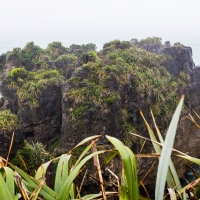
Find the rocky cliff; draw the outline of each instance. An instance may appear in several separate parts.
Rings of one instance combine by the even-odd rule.
[[[14,151],[20,147],[23,139],[35,142],[39,141],[48,146],[51,150],[55,148],[61,153],[71,149],[76,144],[86,137],[96,134],[107,134],[121,139],[124,143],[132,148],[134,152],[139,153],[143,140],[131,136],[128,132],[135,132],[148,138],[148,134],[141,117],[138,111],[142,110],[150,124],[152,123],[148,108],[152,108],[161,131],[164,135],[177,104],[181,95],[185,93],[185,106],[180,121],[180,125],[176,136],[175,147],[180,150],[198,158],[199,130],[187,118],[188,113],[194,109],[198,114],[200,110],[200,69],[195,66],[192,57],[192,49],[179,43],[172,45],[168,41],[163,45],[160,38],[149,38],[140,41],[134,39],[129,42],[116,40],[105,44],[103,49],[99,52],[95,52],[95,45],[91,44],[83,45],[72,45],[68,48],[63,47],[61,43],[57,42],[52,43],[44,50],[32,43],[28,43],[23,49],[16,49],[0,56],[0,69],[1,93],[4,99],[2,109],[9,109],[18,116],[19,124],[16,129]],[[153,162],[153,159],[140,159],[138,161],[140,178],[144,176]],[[5,132],[0,134],[0,138],[8,144],[10,140],[10,133]],[[145,153],[153,151],[151,145],[147,144],[144,150]],[[178,165],[180,177],[185,170],[184,165]],[[153,175],[146,179],[146,184],[152,183]],[[106,141],[101,140],[98,145],[106,145]],[[6,155],[2,147],[1,154]]]

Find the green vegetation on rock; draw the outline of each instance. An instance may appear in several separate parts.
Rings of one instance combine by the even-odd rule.
[[[23,48],[20,56],[22,61],[22,62],[26,68],[28,70],[32,70],[34,66],[38,61],[43,54],[44,54],[44,50],[38,46],[35,45],[34,42],[29,42],[29,44],[28,42],[24,48]]]
[[[6,131],[12,131],[16,128],[18,121],[18,119],[16,115],[11,113],[11,111],[9,110],[1,110],[0,113],[0,130],[8,132]]]
[[[44,145],[43,145],[40,143],[34,143],[30,144],[26,141],[24,141],[24,147],[23,145],[22,149],[18,150],[15,157],[11,160],[12,163],[17,166],[23,170],[28,172],[29,173],[33,176],[35,173],[35,169],[37,169],[41,164],[46,162],[51,159],[51,155],[46,151]]]
[[[145,39],[143,39],[139,41],[139,44],[145,44],[152,45],[153,44],[162,45],[162,41],[161,43],[162,39],[158,37],[148,37]]]
[[[104,49],[97,55],[101,60],[101,66],[97,65],[96,62],[89,62],[76,69],[75,76],[68,80],[71,87],[66,94],[65,98],[73,100],[73,107],[75,110],[86,102],[90,102],[95,107],[100,107],[102,111],[106,111],[108,106],[116,101],[119,103],[123,97],[123,87],[129,87],[130,89],[134,87],[139,97],[146,106],[152,108],[156,116],[161,115],[169,119],[172,115],[180,96],[181,92],[183,93],[187,87],[187,83],[189,80],[189,76],[183,72],[177,77],[170,75],[163,65],[166,58],[164,55],[156,55],[135,46],[123,49],[121,46],[122,42],[115,40],[104,45]],[[146,40],[150,43],[159,43],[160,38],[147,38]],[[134,78],[134,83],[130,80]],[[123,109],[128,106],[124,105]]]
[[[78,45],[74,44],[67,48],[63,46],[61,42],[53,42],[44,50],[37,46],[32,42],[27,44],[22,50],[18,49],[14,49],[12,53],[17,55],[24,67],[18,68],[11,70],[3,82],[7,89],[15,91],[20,100],[28,102],[30,106],[39,106],[42,91],[50,85],[60,87],[64,83],[70,86],[63,92],[63,107],[67,113],[66,114],[69,121],[76,119],[76,124],[81,125],[84,116],[90,116],[98,112],[104,119],[109,112],[111,117],[113,111],[118,113],[117,119],[110,122],[115,124],[123,134],[127,134],[127,126],[139,131],[139,126],[136,114],[139,108],[147,110],[151,108],[156,116],[163,116],[166,120],[170,119],[181,94],[186,93],[189,80],[189,76],[182,71],[175,77],[168,72],[163,65],[168,57],[163,54],[155,54],[147,51],[141,48],[143,44],[150,45],[161,45],[161,38],[153,37],[138,41],[134,40],[136,45],[131,45],[130,41],[124,41],[116,40],[106,43],[100,52],[96,52],[96,45],[91,43],[84,45]],[[127,116],[125,119],[121,110],[126,111]],[[133,102],[136,106],[132,108]]]
[[[34,106],[38,105],[39,101],[38,102],[40,91],[48,86],[46,85],[55,85],[57,86],[61,84],[62,80],[62,78],[57,70],[46,70],[42,69],[35,72],[30,72],[26,70],[23,68],[16,68],[12,70],[11,70],[7,76],[4,80],[4,82],[7,86],[9,89],[14,90],[17,92],[18,97],[22,100],[27,100],[30,104],[30,105]]]

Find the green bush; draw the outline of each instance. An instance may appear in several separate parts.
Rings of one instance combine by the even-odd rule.
[[[25,68],[30,71],[31,71],[36,63],[40,60],[40,56],[44,54],[46,52],[43,49],[38,46],[35,45],[34,42],[31,42],[27,43],[25,47],[22,50],[22,55],[21,53],[22,63],[23,63]]]
[[[67,55],[62,55],[57,58],[56,61],[60,61],[72,63],[76,62],[77,58],[75,55],[69,54]]]
[[[66,54],[67,50],[62,44],[61,42],[57,42],[55,41],[51,43],[47,46],[46,52],[51,58],[53,60],[57,59],[60,55]]]
[[[121,43],[121,47],[122,49],[126,49],[130,48],[130,42],[128,41],[122,41]]]
[[[119,47],[121,43],[121,41],[119,40],[115,40],[111,41],[107,43],[104,44],[103,48],[109,47],[113,45],[116,47]]]
[[[110,104],[114,103],[117,99],[118,98],[114,95],[111,96],[106,99],[106,103],[109,104]]]
[[[96,61],[97,55],[95,51],[89,51],[88,53],[94,63]]]
[[[118,73],[121,71],[114,65],[112,65],[110,66],[107,65],[103,67],[106,71],[111,72]]]
[[[63,78],[59,73],[57,70],[48,70],[42,69],[34,72],[30,72],[26,70],[23,68],[17,68],[12,70],[11,70],[7,76],[4,80],[4,83],[6,83],[8,89],[14,89],[17,93],[18,97],[21,99],[25,99],[29,101],[30,105],[37,106],[38,104],[39,95],[42,89],[43,89],[48,85],[57,85],[61,84],[62,81],[63,83]]]
[[[145,39],[140,40],[139,44],[143,44],[141,45],[145,44],[149,44],[149,45],[153,44],[162,45],[162,38],[156,37],[148,37]]]
[[[41,164],[46,162],[51,159],[51,157],[50,153],[46,151],[44,146],[40,143],[33,143],[31,144],[26,141],[24,141],[24,147],[23,145],[22,149],[18,150],[15,157],[11,160],[11,163],[17,166],[21,169],[28,172],[29,173],[33,176],[35,175],[35,169],[37,169]],[[23,160],[25,162],[25,166],[23,162]]]
[[[9,110],[4,110],[0,111],[0,130],[5,131],[12,131],[16,128],[18,121],[18,119],[16,115],[10,112],[12,111]]]
[[[16,68],[12,70],[8,73],[8,74],[6,78],[10,81],[16,81],[20,78],[21,79],[26,79],[28,77],[29,73],[28,71],[23,68]]]
[[[116,53],[109,53],[108,56],[109,59],[114,60],[118,57],[118,54]]]
[[[81,45],[73,44],[69,47],[72,51],[73,50],[82,49],[82,46]]]
[[[94,52],[96,49],[96,45],[92,43],[87,43],[89,44],[83,45],[84,50],[89,51],[93,50]]]
[[[85,111],[85,108],[82,104],[81,106],[75,109],[73,113],[74,118],[75,117],[78,117],[82,115]]]

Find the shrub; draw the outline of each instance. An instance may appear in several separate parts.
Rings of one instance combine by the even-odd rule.
[[[81,45],[73,44],[69,47],[72,51],[73,50],[82,49],[82,46]]]
[[[88,53],[92,61],[95,62],[96,58],[97,58],[97,55],[95,51],[89,51]]]
[[[113,45],[116,47],[119,47],[121,43],[120,40],[113,40],[115,41],[111,41],[109,42],[104,44],[103,48],[109,47]]]
[[[6,78],[10,81],[17,81],[20,77],[20,79],[24,79],[27,78],[29,73],[28,72],[28,71],[23,68],[16,68],[12,70],[11,70],[8,74]]]
[[[130,42],[128,41],[122,41],[121,43],[121,47],[122,49],[126,49],[130,48]]]
[[[150,44],[148,45],[155,44],[162,45],[162,44],[161,40],[162,42],[162,38],[156,37],[148,37],[145,39],[140,40],[139,44],[143,44],[141,45],[146,44]]]
[[[82,115],[85,111],[85,108],[82,104],[81,106],[75,109],[73,113],[74,118],[75,117],[78,117]]]
[[[11,160],[11,164],[12,163],[20,168],[25,171],[28,171],[33,177],[35,174],[35,169],[36,169],[43,163],[51,159],[51,154],[46,151],[44,146],[40,143],[34,143],[30,144],[26,141],[24,141],[24,145],[22,149],[17,151],[16,156]],[[25,162],[25,166],[23,162],[23,160]]]
[[[87,51],[91,51],[91,50],[95,51],[96,49],[96,45],[92,43],[87,43],[89,44],[83,45],[83,49]]]
[[[118,54],[116,53],[109,53],[108,56],[109,59],[114,60],[118,57]]]
[[[51,58],[51,59],[55,60],[56,59],[61,55],[66,54],[67,50],[62,44],[61,42],[57,42],[53,41],[55,42],[50,43],[47,47],[46,51],[47,53]]]
[[[12,131],[16,128],[18,121],[18,119],[16,115],[10,112],[12,111],[9,110],[2,110],[4,111],[0,111],[0,130],[5,131]]]
[[[107,65],[103,67],[106,71],[110,72],[119,73],[119,69],[114,65],[109,66]]]
[[[109,104],[110,104],[114,103],[117,99],[118,98],[114,95],[111,96],[106,99],[106,103]]]
[[[56,61],[62,61],[66,63],[66,62],[70,64],[70,63],[74,63],[77,59],[78,58],[74,55],[70,54],[66,55],[62,55],[57,58]]]
[[[87,64],[89,62],[95,62],[97,59],[97,55],[95,51],[90,51],[88,52],[83,52],[80,56],[79,58],[80,64]]]
[[[34,42],[29,42],[29,44],[28,42],[24,48],[23,48],[22,52],[21,56],[22,54],[22,62],[24,65],[26,69],[31,71],[36,63],[38,62],[41,55],[45,53],[45,51],[41,48],[40,47],[35,45]]]

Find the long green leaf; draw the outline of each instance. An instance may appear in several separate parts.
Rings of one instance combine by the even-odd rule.
[[[101,167],[107,165],[117,154],[118,156],[118,152],[116,151],[111,151],[108,155],[104,160],[101,166]]]
[[[69,200],[69,196],[71,188],[71,186],[79,171],[84,164],[95,155],[96,155],[106,152],[104,151],[99,151],[95,152],[89,155],[79,162],[79,163],[73,170],[68,177],[63,186],[61,190],[58,195],[58,199],[56,200]]]
[[[175,112],[173,116],[166,136],[165,141],[161,154],[159,162],[157,175],[156,182],[155,199],[157,200],[161,200],[163,199],[165,184],[168,168],[172,150],[172,148],[174,141],[177,127],[181,111],[183,105],[184,97],[182,97],[178,106],[177,107]]]
[[[60,157],[57,167],[55,181],[54,189],[56,193],[59,193],[64,183],[68,176],[68,162],[71,157],[71,155],[65,154],[64,154]]]
[[[10,163],[8,164],[14,169],[27,181],[29,185],[29,187],[31,187],[35,189],[39,186],[39,181],[35,179],[17,167],[13,165]],[[52,189],[45,185],[43,185],[40,191],[40,194],[46,198],[46,199],[51,200],[55,200],[57,196],[57,193],[52,190]]]
[[[91,136],[86,138],[76,145],[70,152],[74,149],[78,147],[79,146],[80,146],[91,140],[97,139],[98,138],[102,136],[100,135],[93,135],[95,136]]]
[[[41,165],[38,169],[35,175],[35,179],[41,181],[39,182],[43,181],[43,180],[45,177],[46,171],[48,167],[53,160],[51,160],[43,164],[41,164]]]
[[[4,180],[0,172],[0,199],[5,200],[13,200],[13,198]]]
[[[94,199],[100,196],[102,196],[102,194],[88,194],[90,195],[86,195],[80,199],[89,200]]]
[[[44,178],[40,183],[38,187],[38,188],[35,189],[32,193],[30,199],[33,200],[37,200],[38,198],[38,196],[42,187],[43,184],[44,186],[45,180]]]
[[[128,192],[131,200],[138,200],[139,198],[138,184],[136,171],[136,167],[135,163],[132,163],[134,155],[134,154],[127,149],[122,142],[117,139],[113,137],[109,136],[106,135],[106,137],[115,147],[118,150],[124,165],[125,173],[127,181],[128,187]]]
[[[125,146],[126,149],[129,155],[131,162],[131,166],[132,170],[131,170],[133,173],[132,179],[133,181],[133,194],[138,194],[139,197],[138,185],[137,170],[136,158],[135,156],[129,147]]]
[[[19,193],[14,196],[14,200],[17,200],[21,198],[22,197],[20,193]]]
[[[178,156],[185,159],[190,161],[200,166],[200,159],[199,158],[195,158],[191,156],[185,155],[176,155]]]
[[[5,171],[6,177],[6,184],[9,191],[12,197],[13,199],[14,197],[15,190],[14,179],[14,174],[13,170],[8,167],[3,167]]]
[[[75,199],[75,194],[76,188],[75,190],[75,185],[76,184],[72,183],[70,191],[70,195],[71,199]]]
[[[157,141],[157,140],[151,128],[145,118],[142,112],[140,112],[141,115],[144,121],[150,136],[151,140],[156,141]],[[173,180],[173,178],[172,174],[170,170],[168,170],[167,175],[167,183],[169,188],[174,188],[176,185]],[[156,153],[161,154],[161,149],[159,145],[153,142],[152,142],[154,149]],[[161,143],[164,143],[163,139]],[[159,157],[158,159],[160,159]]]
[[[93,144],[92,143],[86,147],[79,157],[72,169],[72,171],[74,167],[75,168],[80,161],[87,153],[92,147]]]
[[[170,177],[168,178],[169,180],[172,175],[173,180],[172,185],[173,186],[177,188],[177,190],[181,190],[182,188],[180,181],[178,177],[178,175],[176,171],[173,163],[171,159],[170,157],[169,166],[170,171],[169,172],[168,170],[168,175],[166,175]],[[162,143],[163,145],[164,141],[164,140],[159,130],[157,125],[153,114],[151,110],[151,113],[154,123],[156,130],[156,132],[159,138],[161,144]],[[171,175],[169,175],[170,172]]]
[[[122,178],[121,183],[121,190],[119,196],[120,196],[120,200],[128,200],[129,199],[127,191],[128,191],[127,179],[126,178],[124,168],[122,168],[122,175],[121,180]]]

